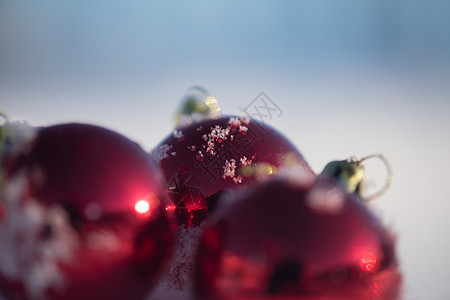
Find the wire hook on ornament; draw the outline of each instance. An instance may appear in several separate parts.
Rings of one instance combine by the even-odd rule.
[[[364,202],[370,202],[377,198],[386,192],[391,185],[393,179],[393,175],[391,166],[387,159],[381,154],[372,154],[359,159],[352,157],[348,159],[340,161],[333,161],[327,164],[319,176],[327,177],[335,179],[348,193],[355,193],[360,196]],[[387,176],[383,186],[377,191],[369,195],[365,195],[365,188],[367,177],[363,162],[373,158],[377,158],[381,160],[385,168],[386,168]]]

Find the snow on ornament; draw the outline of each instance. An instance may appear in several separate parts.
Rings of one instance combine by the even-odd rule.
[[[229,189],[244,189],[251,183],[266,179],[276,173],[277,169],[284,165],[298,164],[304,169],[311,170],[300,153],[289,141],[271,127],[246,117],[232,116],[220,117],[220,107],[216,99],[202,88],[194,87],[187,92],[177,113],[177,124],[174,131],[152,151],[153,157],[159,162],[168,183],[167,191],[172,201],[165,209],[176,213],[179,229],[175,255],[160,286],[160,290],[166,288],[168,292],[188,290],[195,264],[195,255],[199,238],[208,216],[216,207]]]
[[[6,181],[1,190],[1,203],[6,209],[0,221],[0,294],[9,299],[145,299],[163,272],[173,251],[174,239],[172,220],[165,208],[167,204],[164,179],[150,158],[137,144],[114,132],[100,127],[84,124],[63,124],[34,130],[36,134],[25,143],[29,147],[20,147],[2,157],[2,165],[6,175]]]
[[[232,189],[245,188],[250,184],[273,174],[281,167],[292,164],[298,164],[311,173],[310,168],[300,153],[290,141],[277,131],[266,124],[245,117],[231,116],[224,116],[217,119],[208,118],[189,125],[182,128],[183,139],[178,138],[179,135],[171,134],[157,146],[153,152],[153,156],[158,160],[168,183],[168,192],[173,202],[176,206],[176,212],[179,224],[189,227],[198,225],[206,219],[212,207],[216,205],[219,193]],[[170,152],[176,152],[175,156],[170,155]]]
[[[194,299],[213,299],[217,300],[242,299],[267,299],[286,300],[290,299],[351,300],[377,299],[390,300],[399,299],[401,290],[401,275],[398,269],[395,252],[395,241],[392,235],[373,214],[357,195],[348,193],[329,178],[318,177],[307,179],[302,175],[300,180],[280,177],[262,184],[254,185],[246,190],[233,192],[233,199],[210,219],[200,241],[194,278]]]

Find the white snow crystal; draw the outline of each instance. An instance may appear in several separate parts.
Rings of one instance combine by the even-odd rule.
[[[208,141],[207,146],[208,144],[207,150],[206,148],[206,152],[214,156],[215,154],[216,156],[215,150],[214,152],[215,147],[215,143],[212,141]]]
[[[223,179],[226,179],[226,177],[234,178],[235,174],[236,166],[236,160],[232,159],[229,160],[231,161],[226,160],[225,163],[225,165],[223,167],[224,170]]]
[[[192,274],[195,264],[195,257],[201,235],[205,229],[206,222],[202,222],[200,226],[184,227],[185,226],[180,227],[177,238],[176,249],[172,260],[167,269],[166,273],[160,282],[160,286],[159,289],[172,290],[184,290],[192,280]]]
[[[239,132],[245,134],[247,133],[248,129],[248,127],[244,126],[240,125],[242,126],[239,126]]]
[[[165,144],[161,144],[163,145],[160,145],[151,152],[152,157],[160,164],[161,164],[162,160],[168,157],[167,151],[168,152],[172,147],[172,145]]]
[[[69,224],[68,217],[63,209],[59,206],[43,207],[33,199],[23,199],[27,175],[22,173],[9,180],[1,192],[1,198],[5,200],[5,205],[8,212],[0,222],[0,273],[7,278],[23,282],[28,297],[34,299],[44,299],[44,293],[48,288],[58,290],[64,288],[64,277],[59,268],[60,262],[71,261],[78,244],[77,235]],[[46,228],[51,228],[52,235],[48,238],[43,237]]]
[[[31,144],[30,141],[32,141],[36,134],[36,129],[31,126],[25,121],[11,121],[9,124],[10,132],[12,137],[12,141],[11,148],[7,150],[10,151],[13,155],[19,152],[27,152]]]
[[[226,140],[228,135],[230,131],[230,129],[229,127],[223,128],[221,126],[217,125],[213,128],[212,128],[210,133],[208,136],[210,140],[216,141],[220,142]]]
[[[253,160],[249,159],[245,156],[244,155],[241,159],[240,157],[240,162],[242,166],[246,166],[251,165],[252,161]]]
[[[211,127],[210,132],[209,134],[204,134],[202,138],[206,141],[207,147],[204,144],[204,148],[206,148],[206,152],[213,156],[217,155],[216,154],[215,149],[216,151],[216,142],[219,143],[225,141],[228,137],[230,133],[230,127],[222,128],[221,126],[217,125],[215,127]]]
[[[241,122],[239,118],[237,117],[230,117],[229,122],[228,120],[228,124],[229,124],[231,128],[235,128],[240,126],[241,124]]]
[[[181,139],[180,138],[184,137],[184,135],[181,130],[176,130],[176,128],[173,132],[173,137],[177,139]]]
[[[198,154],[196,158],[197,160],[202,161],[203,161],[204,157],[203,153],[202,153],[199,149]]]
[[[238,176],[233,178],[234,183],[238,184],[236,183],[242,183],[242,176],[240,175]]]
[[[249,124],[251,120],[248,114],[243,115],[245,116],[240,117],[240,118],[245,125],[249,125]]]
[[[191,113],[193,114],[186,115],[182,115],[178,123],[177,124],[177,128],[182,128],[186,127],[191,124],[196,123],[203,120],[208,118],[209,117],[199,113]]]

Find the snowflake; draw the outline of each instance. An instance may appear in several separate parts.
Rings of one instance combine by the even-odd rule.
[[[162,160],[168,157],[167,151],[168,152],[172,147],[172,145],[165,144],[161,144],[163,145],[160,145],[151,152],[151,156],[160,164],[161,164]]]
[[[240,175],[234,178],[233,179],[234,183],[238,184],[236,183],[242,183],[242,176]]]
[[[235,174],[236,164],[236,160],[234,159],[230,159],[230,161],[226,160],[225,163],[225,165],[223,167],[224,170],[223,179],[226,179],[226,177],[234,178]]]
[[[252,161],[253,160],[249,159],[245,156],[244,155],[241,159],[240,157],[240,162],[242,166],[246,166],[251,165]]]
[[[206,148],[206,152],[213,156],[214,156],[218,153],[215,152],[216,146],[216,142],[220,143],[224,141],[228,138],[230,132],[230,128],[229,127],[223,128],[221,126],[217,125],[215,127],[211,127],[211,131],[209,134],[205,134],[204,133],[203,138],[207,143],[207,148],[205,145],[204,148]]]
[[[245,134],[247,133],[248,129],[248,127],[244,126],[240,125],[242,126],[239,126],[239,132]]]
[[[21,174],[9,180],[1,196],[5,196],[8,213],[2,220],[0,228],[0,235],[2,242],[0,246],[0,274],[14,281],[23,282],[25,292],[28,299],[44,299],[44,293],[49,289],[64,289],[66,281],[59,264],[73,260],[79,242],[76,233],[70,225],[69,218],[63,209],[58,206],[45,207],[35,201],[29,200],[21,202],[21,198],[26,185],[25,175]],[[56,234],[50,239],[42,239],[41,236],[44,229],[49,225]]]
[[[237,117],[230,117],[229,121],[228,122],[228,123],[232,129],[239,127],[241,124],[241,122],[239,118]]]
[[[160,282],[163,290],[161,292],[167,293],[171,290],[172,294],[174,290],[182,291],[187,289],[189,284],[192,280],[196,254],[200,239],[205,227],[206,221],[199,225],[201,226],[187,227],[180,227],[179,232],[177,236],[176,247],[172,260],[167,269],[166,273]]]
[[[246,125],[249,125],[250,121],[250,117],[248,115],[244,115],[246,116],[241,117],[242,122]]]
[[[206,148],[207,153],[211,154],[213,156],[217,154],[214,151],[215,147],[215,143],[212,141],[208,141],[208,145],[207,150]]]
[[[182,128],[192,124],[195,123],[199,122],[205,119],[205,117],[203,114],[197,113],[192,113],[194,114],[186,115],[182,115],[177,125],[178,128]]]
[[[198,151],[198,155],[197,155],[196,159],[200,161],[203,161],[204,157],[203,153],[200,151]]]
[[[215,127],[211,129],[211,133],[208,136],[210,141],[211,140],[218,141],[219,143],[227,139],[228,134],[229,136],[230,129],[229,127],[223,128],[221,126],[217,125]]]
[[[181,130],[177,131],[176,128],[173,132],[173,137],[177,139],[183,138],[184,136],[184,135]]]

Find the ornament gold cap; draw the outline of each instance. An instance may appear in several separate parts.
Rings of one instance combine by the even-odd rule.
[[[372,154],[359,159],[352,157],[346,160],[338,161],[333,161],[327,164],[319,176],[324,176],[333,178],[349,193],[357,193],[364,201],[368,202],[374,200],[387,191],[391,184],[393,178],[391,166],[386,158],[381,154]],[[382,188],[378,191],[370,195],[364,195],[364,186],[367,180],[363,162],[373,158],[379,158],[383,163],[387,172],[387,178]]]
[[[194,86],[189,88],[182,100],[179,108],[176,113],[175,120],[177,126],[183,126],[198,120],[206,118],[216,118],[220,117],[220,106],[216,98],[211,95],[207,90],[202,87],[198,86]]]

